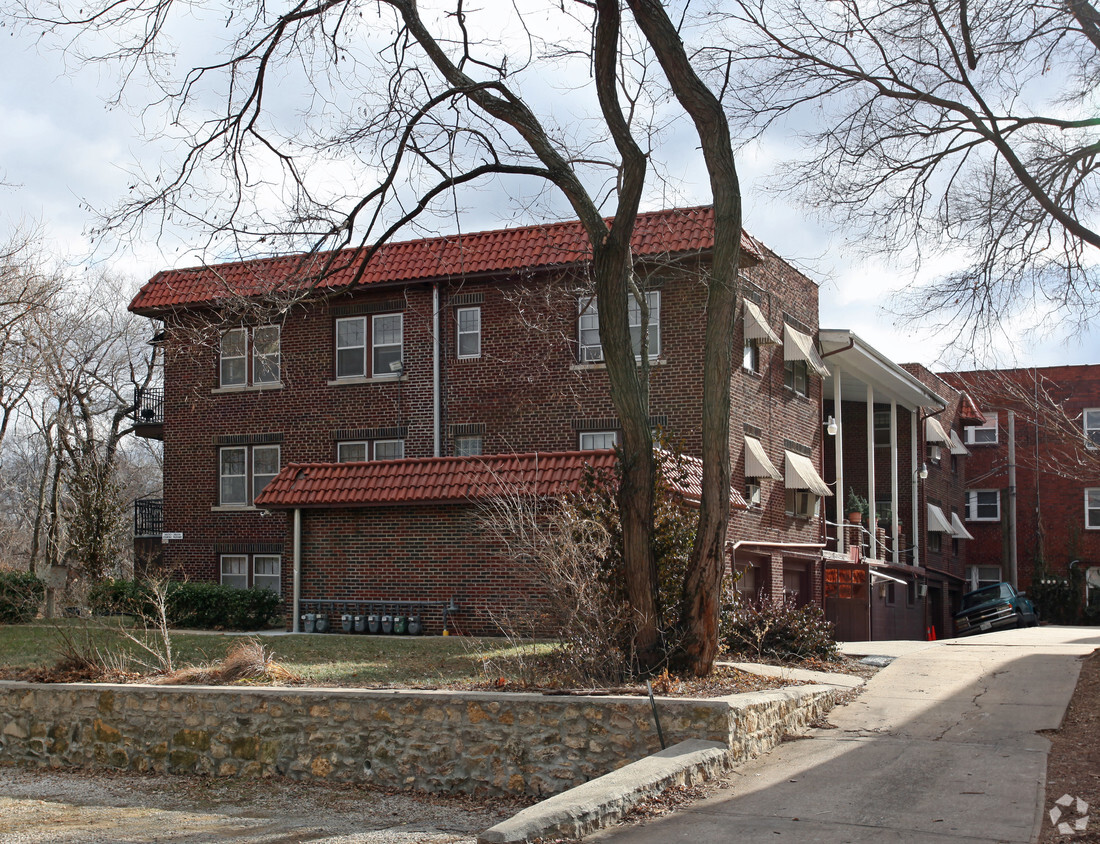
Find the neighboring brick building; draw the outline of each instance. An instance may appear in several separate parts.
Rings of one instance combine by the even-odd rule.
[[[354,251],[336,256],[337,271],[274,318],[233,321],[229,315],[265,293],[300,294],[308,268],[298,256],[161,272],[140,290],[130,309],[163,322],[164,393],[143,396],[139,406],[140,432],[164,439],[164,564],[195,579],[289,587],[290,526],[284,513],[255,508],[251,501],[285,466],[303,464],[600,449],[615,444],[618,426],[608,392],[586,262],[587,242],[579,223],[566,223],[390,244],[374,257],[353,289],[347,286],[359,268]],[[743,242],[745,310],[734,339],[746,362],[733,376],[731,447],[735,485],[745,484],[752,506],[731,516],[731,546],[754,591],[771,597],[784,590],[802,601],[820,601],[822,532],[816,499],[827,491],[817,473],[821,458],[821,376],[816,372],[817,286],[747,236]],[[651,417],[687,455],[699,455],[705,280],[713,233],[711,209],[699,208],[641,215],[634,240],[638,277],[648,290]],[[301,597],[343,599],[362,593],[353,559],[329,578],[310,577],[309,566],[333,566],[334,548],[306,545],[302,588],[332,591]],[[486,585],[497,594],[524,588],[498,569],[448,584],[456,601],[468,600]],[[374,511],[355,520],[348,511],[340,531],[392,538],[393,526]],[[419,504],[403,517],[403,532],[418,518],[427,536],[440,514]],[[770,459],[764,470],[746,452],[758,448]],[[431,566],[448,565],[438,545],[431,549]],[[394,599],[411,584],[391,583]],[[631,314],[640,337],[640,308]]]
[[[945,373],[943,378],[972,394],[986,415],[983,423],[967,429],[967,445],[971,452],[967,474],[967,526],[976,538],[967,558],[967,577],[974,585],[1007,580],[1027,591],[1041,563],[1054,575],[1066,576],[1071,562],[1084,569],[1091,591],[1100,588],[1100,437],[1100,365],[1077,365]],[[1010,468],[1015,463],[1015,490],[1010,487]],[[1015,547],[1010,539],[1015,528]]]

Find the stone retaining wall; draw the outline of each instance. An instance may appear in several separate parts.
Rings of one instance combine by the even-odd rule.
[[[0,763],[258,777],[276,774],[298,779],[318,778],[438,791],[545,796],[557,793],[641,758],[660,748],[647,699],[636,697],[580,697],[440,691],[400,691],[216,687],[178,687],[90,684],[54,685],[0,681]],[[667,745],[691,738],[723,742],[737,761],[771,748],[787,732],[800,730],[830,707],[836,690],[821,686],[805,686],[705,700],[658,698],[658,708]]]

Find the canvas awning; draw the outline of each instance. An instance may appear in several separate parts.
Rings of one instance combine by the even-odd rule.
[[[820,496],[832,496],[832,492],[816,470],[810,458],[790,451],[785,451],[785,486],[790,489],[808,489]]]
[[[951,513],[951,524],[955,538],[973,540],[974,538],[968,531],[957,513]]]
[[[757,438],[745,435],[745,478],[759,478],[766,477],[778,480],[783,477],[769,459],[761,441]]]
[[[779,337],[769,326],[766,318],[760,308],[750,300],[744,298],[744,337],[749,340],[754,340],[763,345],[777,345],[781,343]]]
[[[821,356],[815,346],[812,337],[792,327],[788,324],[784,324],[784,360],[804,360],[817,375],[824,377],[828,377],[830,373],[826,367]]]
[[[950,447],[951,445],[951,440],[940,421],[933,417],[928,417],[925,421],[926,442],[939,444]]]
[[[950,439],[950,453],[954,455],[968,455],[969,451],[955,431],[951,431],[949,435]]]
[[[932,504],[928,504],[927,509],[928,531],[944,533],[951,535],[955,535],[955,531],[951,524],[940,507]]]

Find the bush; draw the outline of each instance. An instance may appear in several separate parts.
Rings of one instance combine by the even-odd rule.
[[[737,599],[723,608],[721,618],[721,637],[732,654],[743,654],[754,658],[801,659],[815,657],[821,659],[836,659],[838,654],[832,623],[826,620],[820,607],[809,605],[799,607],[790,602],[774,603],[770,601],[747,602]]]
[[[17,571],[0,571],[0,623],[25,623],[34,619],[45,596],[45,583],[31,572]]]
[[[252,630],[264,628],[277,621],[282,599],[275,593],[265,589],[240,589],[211,582],[171,582],[167,590],[167,613],[169,624],[174,627],[201,629],[219,629]],[[102,614],[125,614],[153,618],[156,609],[148,583],[141,581],[119,580],[105,580],[96,584],[89,593],[89,603],[94,612]]]
[[[101,615],[145,615],[152,612],[148,591],[142,581],[115,579],[108,579],[97,581],[89,590],[87,597],[88,606],[94,614]]]

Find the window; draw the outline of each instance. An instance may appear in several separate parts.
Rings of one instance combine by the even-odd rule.
[[[938,531],[930,531],[927,535],[927,547],[929,552],[932,553],[938,554],[942,553],[942,533]]]
[[[1000,490],[967,490],[967,501],[966,518],[970,521],[1000,521]]]
[[[404,459],[404,444],[403,440],[398,439],[396,440],[376,440],[373,444],[374,460],[380,461]]]
[[[1085,490],[1085,525],[1087,529],[1100,529],[1100,488],[1090,488]]]
[[[807,362],[803,360],[786,360],[784,363],[784,383],[787,388],[792,390],[799,395],[806,396],[808,393],[808,369]]]
[[[959,540],[957,537],[953,537],[951,541],[951,546],[952,556],[957,558],[959,555],[960,546],[959,544]]]
[[[891,412],[888,410],[877,410],[873,412],[873,439],[875,448],[889,448],[890,444],[891,426]]]
[[[1087,448],[1092,449],[1100,448],[1100,409],[1085,409],[1083,412],[1083,425]]]
[[[819,499],[814,493],[803,490],[786,489],[786,513],[800,519],[814,518],[818,515]]]
[[[891,606],[896,605],[896,589],[897,583],[893,580],[891,580],[886,583],[885,600],[886,605]]]
[[[269,385],[277,385],[280,381],[280,326],[260,326],[254,329],[240,328],[227,331],[221,335],[219,353],[219,387],[239,387]],[[249,353],[251,344],[251,357]]]
[[[470,436],[459,436],[455,437],[454,446],[454,452],[455,456],[475,456],[483,454],[483,438],[479,435],[474,435]]]
[[[280,466],[280,445],[257,445],[225,447],[219,449],[219,505],[224,506],[249,506],[255,498],[278,473]]]
[[[986,422],[980,426],[967,426],[965,429],[967,444],[994,444],[998,443],[998,414],[995,413],[991,414],[983,414]]]
[[[760,372],[760,361],[759,344],[754,339],[746,339],[744,343],[743,364],[743,368],[748,371],[756,373]]]
[[[601,362],[604,358],[599,334],[597,298],[593,297],[579,301],[578,333],[579,363]],[[658,358],[660,351],[660,291],[647,291],[646,300],[649,311],[648,334],[648,351],[650,359]],[[632,344],[636,357],[641,358],[642,325],[641,307],[638,302],[631,296],[628,302],[628,320]]]
[[[938,465],[942,458],[942,451],[941,446],[933,444],[929,446],[929,461]]]
[[[915,579],[911,580],[907,578],[906,581],[906,603],[909,608],[915,606],[917,598],[917,584]]]
[[[481,357],[481,307],[457,308],[456,315],[456,323],[457,337],[456,341],[457,355],[458,359],[471,359]]]
[[[248,587],[248,555],[227,555],[221,555],[221,584],[243,589]]]
[[[761,487],[758,479],[754,478],[747,478],[745,484],[745,497],[746,501],[751,508],[759,508],[761,505]]]
[[[281,594],[281,559],[279,555],[254,555],[253,560],[253,586],[258,589],[267,589],[277,594]]]
[[[403,314],[375,314],[368,323],[366,317],[341,318],[336,321],[336,379],[366,377],[369,371],[372,377],[398,377],[401,373],[403,338]],[[367,348],[371,350],[371,359],[368,366]],[[370,329],[370,340],[368,344],[368,324]]]
[[[368,460],[369,448],[369,443],[365,441],[355,441],[353,442],[341,442],[337,443],[337,462],[341,463],[352,462],[365,462]]]
[[[341,463],[354,462],[365,462],[373,460],[387,460],[402,459],[404,455],[404,440],[353,441],[337,442],[337,462]]]
[[[584,451],[593,450],[613,449],[617,444],[617,432],[613,431],[606,431],[602,432],[582,432],[580,435],[580,450]]]
[[[968,566],[966,569],[966,580],[969,582],[971,591],[1002,582],[1001,570],[999,566]]]

